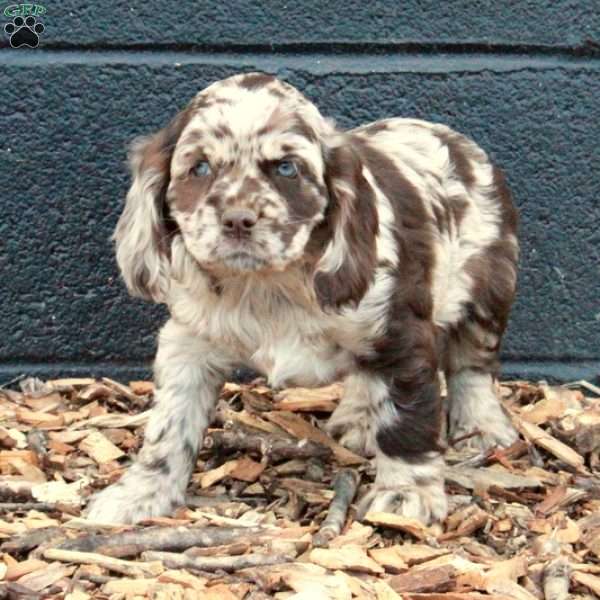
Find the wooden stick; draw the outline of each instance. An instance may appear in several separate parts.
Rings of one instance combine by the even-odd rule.
[[[65,531],[59,527],[52,526],[52,527],[41,528],[32,530],[17,538],[8,540],[0,546],[1,551],[14,555],[26,553],[35,548],[54,539],[59,538],[64,539],[66,536]]]
[[[57,505],[53,503],[41,502],[0,502],[0,513],[15,511],[23,511],[34,510],[44,512],[52,512],[58,510]]]
[[[268,457],[274,461],[278,461],[296,458],[306,459],[311,458],[328,459],[331,454],[331,450],[325,446],[306,440],[296,440],[270,435],[251,434],[238,430],[232,431],[211,431],[204,439],[204,448],[257,452]]]
[[[224,554],[229,556],[246,554],[251,550],[252,544],[244,541],[240,541],[229,545],[223,546],[206,547],[202,548],[198,547],[193,547],[188,549],[183,553],[187,556],[191,558],[223,555]]]
[[[90,535],[63,543],[59,548],[65,550],[74,550],[86,552],[97,552],[101,554],[113,556],[133,556],[147,550],[174,550],[181,551],[194,546],[203,547],[225,545],[253,535],[263,534],[268,531],[262,528],[184,527],[150,527],[144,529],[132,530],[117,534],[99,535]]]
[[[79,564],[93,564],[98,565],[111,571],[134,577],[154,577],[161,574],[164,569],[158,564],[154,564],[138,562],[128,561],[95,553],[71,551],[53,548],[49,549],[44,552],[44,558],[55,561]]]
[[[241,555],[214,557],[191,557],[186,555],[167,552],[159,552],[149,551],[142,553],[142,559],[149,562],[156,561],[162,562],[166,567],[177,569],[184,568],[199,571],[206,571],[210,572],[221,570],[229,572],[234,572],[243,568],[266,566],[290,562],[295,559],[295,554],[289,554],[257,553]]]
[[[585,466],[585,460],[581,455],[571,448],[558,440],[540,427],[524,420],[519,420],[515,418],[513,422],[518,431],[531,442],[546,450],[562,461],[581,473],[587,473]]]
[[[356,471],[352,469],[342,469],[336,476],[333,482],[334,493],[334,497],[329,507],[328,513],[319,530],[313,539],[313,545],[319,547],[323,547],[328,545],[330,541],[339,535],[345,522],[349,507],[356,493],[360,479]]]
[[[224,506],[240,503],[243,503],[254,507],[267,504],[267,500],[265,498],[230,496],[222,494],[217,496],[186,496],[185,501],[185,506],[192,508],[200,508]]]
[[[567,600],[569,596],[570,570],[570,566],[567,560],[563,557],[559,557],[547,563],[543,572],[543,585],[545,600]]]

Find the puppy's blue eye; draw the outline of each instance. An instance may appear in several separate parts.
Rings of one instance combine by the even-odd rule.
[[[201,161],[194,167],[193,172],[196,176],[201,177],[205,177],[211,173],[211,168],[209,162],[205,160]]]
[[[294,162],[288,160],[284,160],[277,163],[276,170],[277,174],[281,176],[290,178],[296,176],[298,172],[296,166]]]

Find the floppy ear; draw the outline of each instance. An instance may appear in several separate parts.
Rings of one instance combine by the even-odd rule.
[[[322,308],[330,308],[339,309],[342,305],[350,303],[357,305],[365,294],[374,277],[376,265],[376,240],[378,224],[375,193],[363,174],[363,163],[349,136],[343,136],[341,143],[327,150],[325,160],[325,179],[329,195],[329,202],[325,223],[329,233],[329,240],[316,266],[314,280],[314,286],[317,298]]]
[[[186,112],[179,114],[168,126],[152,136],[137,139],[132,143],[129,160],[133,180],[127,195],[125,207],[116,227],[113,238],[116,243],[116,256],[122,275],[131,294],[160,303],[165,301],[169,285],[170,271],[170,243],[175,230],[175,225],[168,217],[165,195],[169,182],[170,164],[174,147],[187,120]]]

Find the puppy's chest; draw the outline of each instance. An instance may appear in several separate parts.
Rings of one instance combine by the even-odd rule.
[[[270,384],[276,387],[295,385],[311,386],[330,382],[342,376],[352,367],[353,354],[339,345],[336,330],[339,326],[334,319],[318,312],[278,297],[261,297],[240,299],[234,306],[221,306],[213,315],[214,337],[237,351],[242,361],[267,376]]]

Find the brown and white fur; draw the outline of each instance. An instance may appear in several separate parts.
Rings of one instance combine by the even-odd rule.
[[[377,472],[374,486],[362,501],[361,510],[390,510],[428,522],[446,515],[440,428],[440,401],[437,372],[442,369],[448,381],[450,436],[479,431],[469,442],[485,447],[510,444],[517,438],[495,395],[493,382],[499,346],[515,291],[518,248],[516,212],[502,174],[475,143],[443,125],[410,119],[392,118],[342,132],[293,87],[265,74],[249,73],[218,81],[199,93],[165,129],[134,144],[131,161],[133,180],[115,235],[118,263],[131,293],[168,305],[171,317],[160,332],[155,367],[156,398],[138,460],[117,483],[94,496],[88,516],[102,522],[129,522],[169,513],[182,502],[203,433],[209,422],[221,386],[236,365],[245,364],[267,375],[272,386],[319,385],[345,377],[345,396],[329,421],[329,431],[354,450],[375,455]]]

